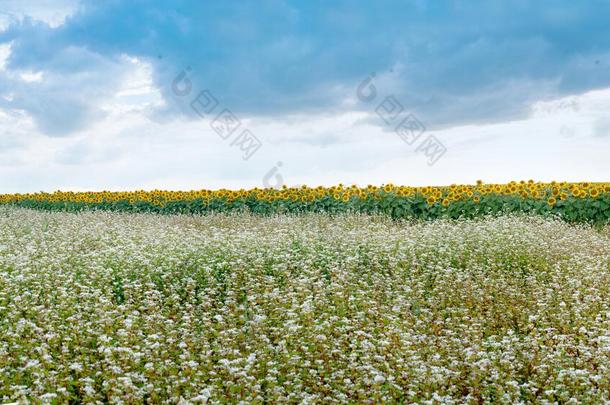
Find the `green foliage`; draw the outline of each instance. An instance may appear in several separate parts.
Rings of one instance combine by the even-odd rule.
[[[19,207],[52,211],[62,211],[73,212],[85,210],[96,210],[130,212],[168,214],[196,214],[242,212],[249,212],[262,215],[267,215],[287,213],[292,214],[322,212],[333,214],[349,213],[384,214],[396,219],[401,218],[430,220],[440,218],[458,219],[515,213],[536,214],[545,217],[558,217],[570,222],[586,222],[596,224],[606,224],[610,219],[610,194],[605,194],[595,198],[590,197],[584,198],[570,197],[565,200],[559,200],[553,205],[549,205],[545,199],[523,198],[517,195],[488,194],[480,196],[480,200],[476,202],[472,199],[452,201],[445,206],[439,201],[429,204],[424,196],[419,194],[412,196],[399,196],[392,192],[381,192],[380,194],[363,198],[352,196],[346,201],[327,196],[305,201],[290,199],[258,199],[252,196],[234,199],[221,198],[180,200],[169,201],[164,204],[156,204],[146,201],[134,201],[122,200],[97,203],[89,203],[70,201],[51,201],[26,199],[10,204]]]

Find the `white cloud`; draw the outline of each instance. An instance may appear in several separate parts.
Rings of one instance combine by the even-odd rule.
[[[122,84],[111,99],[104,103],[103,107],[116,113],[122,111],[143,111],[163,105],[164,101],[159,90],[153,83],[153,68],[150,63],[136,58],[132,58],[125,55],[122,60],[131,66],[130,69],[123,79]]]
[[[243,161],[239,150],[213,132],[206,119],[177,119],[161,124],[148,120],[146,107],[160,100],[159,92],[151,86],[151,77],[146,62],[133,62],[132,70],[114,98],[105,101],[106,117],[89,128],[67,138],[49,138],[38,133],[30,118],[23,114],[10,116],[5,112],[0,113],[1,144],[0,192],[66,189],[77,190],[179,189],[261,187],[263,176],[280,161],[279,173],[287,184],[378,184],[386,182],[414,185],[473,182],[480,178],[490,183],[533,178],[537,180],[606,181],[610,168],[607,153],[610,148],[610,137],[595,136],[596,123],[605,116],[610,106],[610,89],[532,105],[532,114],[528,119],[491,125],[474,125],[450,128],[433,133],[447,146],[448,152],[436,165],[429,167],[424,156],[403,142],[397,135],[374,124],[374,113],[355,113],[290,116],[280,120],[240,117],[243,125],[261,139],[264,147],[248,161]],[[141,104],[134,96],[146,98]]]
[[[0,31],[6,28],[11,20],[21,20],[27,16],[33,19],[47,23],[50,27],[56,27],[62,25],[66,18],[74,13],[80,0],[0,0],[0,7],[1,11],[0,16]]]
[[[42,71],[36,72],[26,71],[19,74],[20,79],[26,82],[41,82],[43,79],[43,73]]]
[[[11,49],[11,45],[9,44],[0,44],[0,71],[5,71],[6,69],[6,62],[8,58],[10,55]]]
[[[125,58],[106,59],[85,48],[79,47],[68,47],[55,54],[43,70],[11,69],[2,71],[5,82],[0,84],[0,91],[5,90],[0,96],[0,106],[17,111],[25,110],[33,117],[39,129],[48,135],[65,137],[88,128],[90,124],[101,119],[112,109],[144,108],[159,98],[158,91],[151,86],[150,67],[136,60]],[[67,76],[63,70],[64,65],[71,63],[89,67]],[[120,91],[131,89],[132,93],[135,88],[141,95],[132,100],[128,100],[125,94],[121,95]],[[148,87],[145,91],[150,93],[147,97],[142,90],[142,82]]]

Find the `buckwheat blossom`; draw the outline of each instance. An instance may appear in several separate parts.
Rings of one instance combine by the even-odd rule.
[[[274,402],[287,403],[608,403],[610,392],[610,229],[567,224],[558,220],[521,216],[490,217],[476,220],[399,221],[379,216],[306,214],[262,217],[243,213],[201,216],[134,214],[102,212],[52,213],[4,207],[0,208],[0,402],[5,403],[251,403]]]

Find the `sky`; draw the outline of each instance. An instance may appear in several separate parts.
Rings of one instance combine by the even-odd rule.
[[[270,187],[285,185],[380,184],[429,185],[520,180],[610,181],[610,1],[461,1],[389,0],[371,1],[274,0],[218,2],[194,0],[158,1],[152,0],[0,0],[0,193],[70,190],[199,189]]]

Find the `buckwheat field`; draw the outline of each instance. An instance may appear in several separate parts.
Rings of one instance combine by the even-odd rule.
[[[0,208],[0,398],[3,402],[64,403],[200,403],[204,402],[355,403],[610,403],[610,227],[570,224],[556,219],[518,215],[486,217],[466,220],[439,219],[431,221],[350,214],[316,214],[259,216],[243,213],[199,215],[159,215],[100,211],[73,213],[36,211],[8,206]]]

